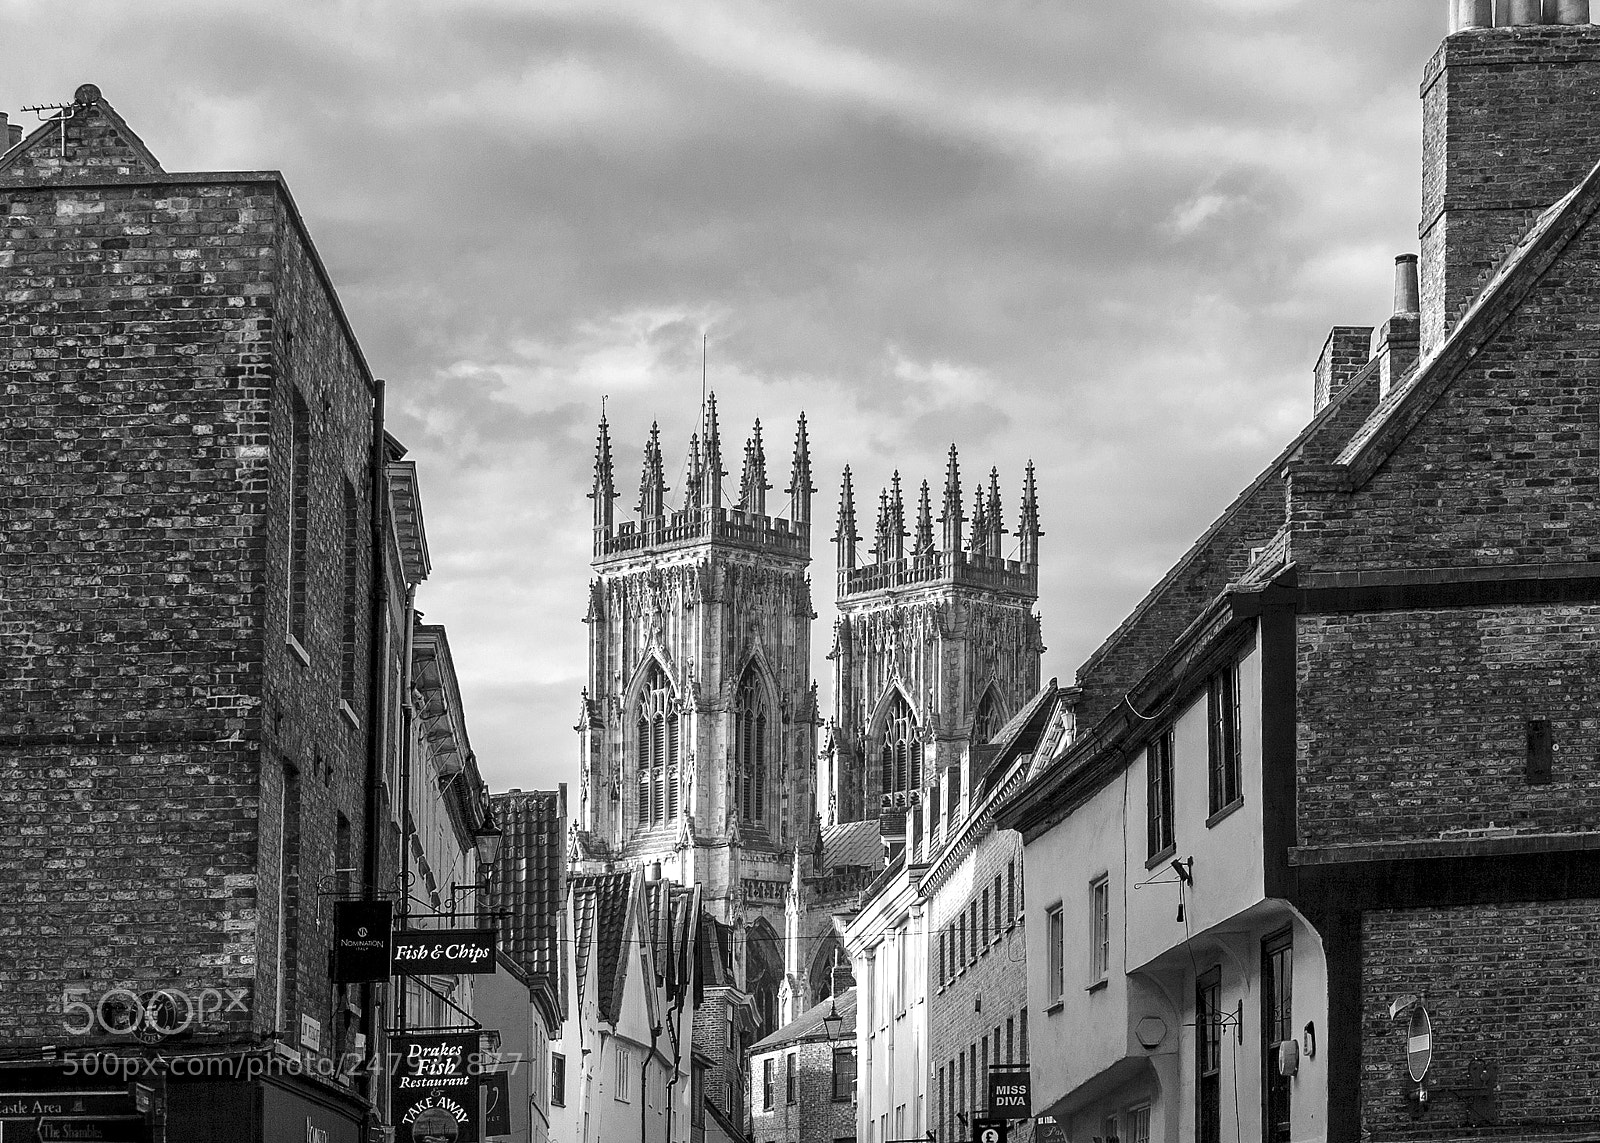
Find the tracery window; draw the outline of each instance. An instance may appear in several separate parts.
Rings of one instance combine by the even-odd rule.
[[[980,702],[974,724],[972,740],[974,745],[986,745],[997,735],[1004,724],[1003,712],[993,689],[989,688],[985,693]]]
[[[638,787],[637,812],[639,825],[659,824],[675,818],[678,811],[678,790],[679,724],[676,700],[669,681],[659,664],[653,664],[637,702],[636,743],[637,756],[636,777]]]
[[[914,716],[903,695],[897,694],[884,720],[880,740],[880,756],[882,791],[888,793],[921,789],[922,782],[922,748]]]
[[[752,666],[746,670],[737,693],[734,712],[736,767],[736,798],[742,821],[759,826],[765,823],[767,781],[769,708],[765,688],[757,671]]]

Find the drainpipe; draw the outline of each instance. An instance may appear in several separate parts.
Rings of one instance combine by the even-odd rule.
[[[656,1025],[651,1027],[651,1039],[649,1051],[645,1054],[641,1066],[640,1103],[641,1127],[640,1142],[646,1143],[647,1136],[646,1131],[648,1104],[647,1099],[648,1089],[647,1085],[648,1067],[652,1057],[660,1057],[664,1065],[666,1061],[657,1050],[657,1041],[661,1032],[661,1027]],[[670,1139],[665,1143],[670,1143]]]
[[[384,490],[385,381],[376,379],[373,401],[373,432],[370,462],[371,499],[370,514],[369,670],[367,716],[368,742],[364,815],[364,849],[362,871],[362,900],[373,900],[381,862],[381,816],[378,802],[383,746],[379,731],[383,700],[382,682],[386,668],[380,651],[387,607],[387,577],[384,570],[384,529],[387,499]],[[377,1050],[374,985],[369,982],[361,985],[362,1005],[361,1031],[368,1056]],[[369,1104],[376,1105],[371,1071],[364,1068],[360,1091]],[[367,1124],[363,1122],[363,1139],[367,1134]]]
[[[411,752],[415,711],[412,695],[415,611],[415,585],[408,584],[405,598],[402,685],[400,760],[401,809],[400,820],[400,913],[403,928],[409,916],[410,890]],[[407,976],[397,976],[398,986],[398,1029],[406,1031],[408,990]]]

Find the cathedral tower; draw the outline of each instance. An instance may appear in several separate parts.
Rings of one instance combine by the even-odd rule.
[[[766,1030],[773,1028],[783,965],[784,902],[796,843],[809,844],[814,832],[815,693],[810,670],[809,640],[813,615],[808,574],[812,486],[805,418],[801,416],[795,439],[786,518],[768,514],[767,459],[759,421],[745,445],[736,498],[725,504],[723,454],[715,396],[706,403],[699,432],[691,437],[678,508],[670,507],[658,429],[652,426],[645,448],[636,521],[614,519],[615,483],[609,424],[600,420],[593,486],[593,578],[588,609],[589,669],[580,722],[581,798],[574,854],[578,868],[658,867],[669,880],[699,885],[710,914],[743,934],[738,972]]]
[[[928,484],[922,483],[910,530],[899,472],[879,495],[873,548],[866,562],[859,560],[855,492],[849,468],[844,471],[837,533],[839,617],[835,627],[833,709],[818,759],[824,824],[877,819],[882,837],[892,849],[910,846],[914,853],[964,810],[969,789],[983,779],[991,739],[1039,688],[1042,645],[1036,605],[1040,530],[1033,465],[1027,465],[1013,554],[1008,554],[998,470],[976,485],[971,516],[964,515],[959,457],[950,446],[937,541]]]

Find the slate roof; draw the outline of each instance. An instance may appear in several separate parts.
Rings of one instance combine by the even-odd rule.
[[[874,869],[882,868],[885,860],[879,820],[840,823],[822,829],[824,867],[830,870],[848,866],[862,866]]]
[[[986,794],[1007,770],[1006,763],[1015,756],[1032,752],[1049,723],[1059,689],[1056,678],[1047,683],[990,739],[995,752],[988,770],[977,782],[979,789]]]
[[[613,873],[573,877],[572,884],[577,997],[580,1004],[588,989],[595,988],[600,1018],[614,1024],[620,1013],[623,986],[625,982],[624,962],[625,944],[632,936],[628,922],[637,873]]]
[[[558,994],[561,980],[560,913],[564,907],[565,855],[565,818],[564,791],[512,791],[491,796],[492,815],[503,835],[500,857],[492,869],[487,907],[491,912],[508,914],[497,918],[502,948],[530,979],[544,978]]]
[[[856,990],[852,988],[839,992],[837,996],[809,1009],[753,1046],[749,1053],[753,1055],[777,1049],[806,1040],[827,1038],[827,1031],[822,1023],[836,1001],[838,1014],[844,1021],[837,1038],[841,1046],[853,1046],[856,1021]]]
[[[696,950],[696,925],[700,909],[698,888],[682,886],[660,879],[645,884],[647,921],[658,985],[662,987],[669,1002],[681,1001],[693,985]]]

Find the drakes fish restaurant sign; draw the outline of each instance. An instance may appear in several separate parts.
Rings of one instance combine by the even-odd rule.
[[[492,929],[475,930],[442,930],[432,931],[402,930],[394,933],[392,949],[393,971],[395,975],[422,975],[458,973],[489,974],[494,972],[498,932]]]
[[[392,1078],[392,1111],[398,1128],[397,1143],[433,1143],[437,1139],[452,1143],[478,1143],[479,1078],[476,1073],[479,1034],[475,1032],[441,1034],[396,1036],[391,1042],[399,1060]]]

